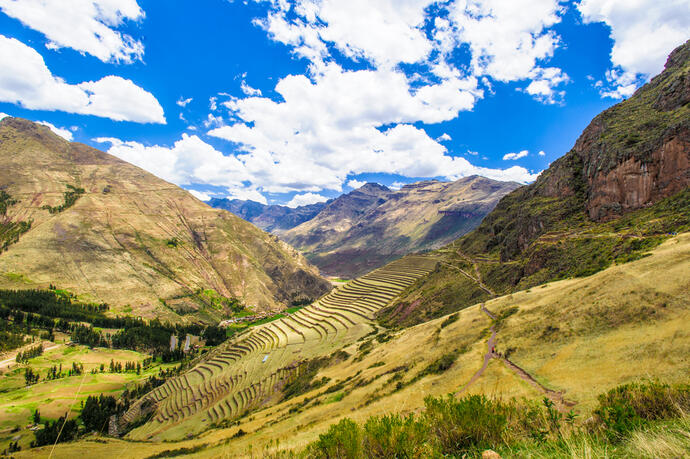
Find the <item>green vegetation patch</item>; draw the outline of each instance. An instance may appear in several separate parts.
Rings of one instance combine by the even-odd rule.
[[[600,396],[600,405],[593,419],[581,425],[576,424],[577,415],[572,412],[564,414],[558,411],[550,400],[545,398],[542,402],[491,399],[484,396],[474,395],[456,399],[450,395],[445,398],[426,397],[423,413],[404,416],[394,414],[370,417],[363,425],[347,418],[333,425],[314,442],[308,445],[300,456],[315,458],[345,457],[354,459],[376,457],[482,457],[483,452],[490,449],[506,457],[631,457],[632,451],[628,443],[670,431],[665,438],[674,440],[682,450],[690,446],[690,425],[684,412],[688,406],[688,386],[674,386],[652,383],[622,386]],[[673,457],[667,454],[654,454],[654,451],[664,451],[668,444],[660,442],[646,445],[648,452],[644,457]],[[642,456],[638,450],[633,456]],[[631,419],[640,420],[630,424]]]
[[[7,218],[0,218],[0,254],[8,249],[10,245],[16,243],[21,235],[29,231],[32,225],[32,220],[15,222],[11,221],[5,221]],[[5,217],[9,207],[14,206],[18,201],[14,199],[5,190],[0,190],[0,217]]]
[[[46,205],[42,206],[42,209],[47,210],[52,214],[56,214],[61,212],[73,206],[77,201],[86,191],[82,188],[67,184],[66,187],[67,189],[64,193],[64,200],[62,204],[58,206],[54,206]]]

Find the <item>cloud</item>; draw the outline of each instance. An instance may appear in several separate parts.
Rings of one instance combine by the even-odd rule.
[[[189,189],[187,191],[191,194],[198,199],[202,201],[208,201],[213,197],[207,193],[201,191]]]
[[[565,95],[565,91],[555,89],[560,85],[570,81],[569,77],[559,68],[550,67],[548,68],[537,68],[532,71],[530,75],[531,81],[524,91],[543,103],[550,104],[561,103]]]
[[[144,51],[144,45],[130,36],[114,30],[122,25],[126,20],[138,21],[144,18],[144,13],[135,0],[63,0],[59,1],[41,0],[0,0],[0,9],[6,14],[21,21],[24,25],[40,32],[49,40],[47,47],[51,49],[71,48],[83,53],[88,53],[105,62],[111,61],[129,63],[142,58]]]
[[[523,81],[523,91],[545,103],[555,103],[564,97],[560,87],[569,78],[561,69],[545,65],[561,42],[559,37],[549,28],[561,21],[562,9],[558,0],[493,0],[485,2],[458,0],[439,4],[432,0],[408,0],[354,1],[270,0],[267,16],[255,21],[273,40],[287,45],[295,55],[308,60],[308,69],[304,75],[288,75],[277,81],[274,97],[265,97],[242,81],[243,97],[230,97],[221,103],[215,96],[209,101],[213,113],[221,104],[231,112],[226,125],[209,130],[208,135],[231,141],[257,190],[275,193],[316,193],[326,189],[341,191],[349,176],[365,173],[386,173],[409,177],[437,176],[452,179],[477,174],[497,179],[529,182],[537,176],[523,168],[493,169],[474,166],[464,158],[453,156],[441,142],[451,140],[447,134],[433,140],[422,126],[454,120],[461,112],[471,110],[484,93],[479,84],[490,89],[493,81]],[[458,48],[469,49],[472,59],[470,66],[458,68],[452,62]],[[365,63],[346,71],[343,61]],[[434,19],[431,4],[444,10]]]
[[[419,155],[422,151],[432,159],[444,157],[445,148],[428,136],[424,130],[410,124],[419,121],[435,123],[456,118],[458,111],[471,109],[481,93],[476,88],[476,79],[452,80],[422,87],[412,94],[408,78],[399,71],[347,71],[335,64],[328,64],[312,79],[302,75],[290,75],[280,80],[274,89],[283,98],[279,102],[265,97],[234,98],[224,103],[237,121],[233,124],[212,130],[207,134],[231,141],[246,153],[242,158],[260,180],[259,186],[270,192],[319,191],[326,188],[340,190],[347,176],[365,172],[389,172],[420,176],[428,172],[438,175],[439,170],[431,161],[419,162]]]
[[[538,157],[539,156],[543,157],[546,156],[545,152],[543,151],[539,151],[538,153]]]
[[[325,202],[329,199],[319,194],[308,192],[309,193],[299,194],[295,195],[286,205],[287,207],[294,208],[298,207],[322,202]]]
[[[192,102],[193,98],[190,97],[190,98],[185,99],[181,97],[180,98],[180,99],[176,101],[176,104],[179,106],[184,108],[185,107],[191,102]]]
[[[0,120],[4,119],[5,118],[11,116],[5,113],[1,112],[0,112]]]
[[[606,75],[608,85],[602,86],[601,92],[604,97],[620,98],[627,97],[647,79],[661,71],[667,56],[674,48],[685,42],[690,34],[690,6],[687,0],[638,0],[634,1],[622,0],[581,0],[577,6],[585,23],[602,22],[609,26],[614,44],[610,55],[612,67]]]
[[[261,96],[262,94],[261,90],[257,89],[254,88],[250,86],[243,80],[241,83],[241,89],[244,94],[250,96]]]
[[[352,179],[347,182],[347,186],[352,188],[355,189],[359,188],[365,185],[368,182],[362,181],[361,181],[354,179]]]
[[[563,9],[558,0],[456,0],[450,7],[449,21],[455,46],[459,44],[468,44],[471,52],[471,65],[476,75],[487,75],[498,81],[505,82],[528,79],[538,67],[540,61],[550,58],[559,44],[559,38],[554,31],[547,29],[560,22]]]
[[[182,138],[169,147],[156,145],[152,146],[147,146],[135,141],[124,141],[114,138],[97,138],[92,140],[99,143],[111,143],[111,147],[106,152],[144,169],[165,180],[181,186],[209,185],[227,188],[229,195],[246,194],[244,182],[252,179],[244,164],[234,156],[226,156],[221,153],[195,135],[182,134]]]
[[[444,141],[448,141],[452,140],[451,136],[449,134],[445,133],[443,134],[437,138],[436,139],[437,142]]]
[[[0,68],[0,101],[18,104],[25,108],[35,110],[54,110],[105,117],[118,121],[131,121],[145,123],[165,123],[163,109],[152,94],[137,86],[132,81],[116,76],[107,76],[97,81],[89,81],[70,85],[60,78],[53,75],[46,66],[41,55],[18,40],[0,35],[0,60],[3,64]]]
[[[517,160],[525,157],[528,156],[528,150],[523,150],[518,153],[508,153],[503,156],[503,160]]]
[[[73,136],[72,132],[68,129],[63,128],[59,128],[52,124],[46,121],[37,121],[37,123],[44,125],[48,127],[57,135],[61,137],[70,142],[73,140]]]
[[[395,190],[400,190],[403,186],[407,185],[405,183],[397,181],[394,181],[389,187],[390,189]]]
[[[266,18],[254,21],[267,31],[270,38],[291,47],[295,54],[312,62],[311,71],[317,73],[341,56],[353,61],[367,61],[376,69],[390,70],[404,64],[420,63],[435,76],[444,79],[458,78],[458,72],[450,62],[457,48],[467,47],[471,55],[471,63],[465,76],[488,76],[502,82],[531,80],[540,73],[542,63],[550,59],[560,43],[560,37],[550,28],[559,23],[565,9],[559,0],[459,0],[444,2],[429,0],[382,0],[375,2],[356,0],[345,2],[338,0],[297,0],[293,2],[273,0],[266,2],[273,6]],[[564,79],[541,80],[527,92],[539,100],[551,103],[552,97],[543,93],[566,80],[567,76],[562,72]],[[490,88],[491,84],[488,80],[484,85]],[[336,56],[330,49],[340,52]]]

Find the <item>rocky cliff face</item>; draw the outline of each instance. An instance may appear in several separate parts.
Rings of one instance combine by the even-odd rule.
[[[14,231],[6,250],[0,254],[0,288],[46,288],[51,284],[80,295],[86,300],[110,303],[112,311],[176,321],[200,320],[212,323],[224,316],[222,297],[238,299],[257,310],[280,309],[293,301],[319,297],[331,287],[306,260],[292,247],[228,212],[211,208],[185,191],[117,158],[82,144],[68,142],[55,135],[46,127],[16,118],[5,118],[0,123],[0,189],[10,198],[3,198],[2,227]],[[30,226],[16,237],[16,229],[21,223]]]
[[[598,115],[583,132],[571,151],[556,161],[532,184],[506,196],[470,238],[463,241],[463,246],[469,251],[484,252],[499,248],[503,260],[511,259],[526,249],[540,235],[555,228],[559,222],[572,218],[577,219],[581,213],[593,221],[607,221],[634,210],[650,206],[663,199],[685,190],[690,184],[690,41],[675,50],[669,57],[664,71],[638,90],[631,98],[616,105]]]

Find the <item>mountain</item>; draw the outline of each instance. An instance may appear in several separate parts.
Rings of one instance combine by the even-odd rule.
[[[212,323],[227,315],[231,300],[236,299],[257,310],[279,309],[295,301],[317,298],[328,291],[330,286],[298,252],[283,242],[228,212],[211,208],[183,190],[115,157],[79,143],[70,143],[55,135],[46,127],[18,118],[5,118],[0,123],[0,249],[0,288],[47,288],[51,285],[78,295],[85,300],[108,303],[114,313],[127,313],[176,321],[200,320]]]
[[[314,218],[280,234],[281,238],[302,251],[324,274],[345,277],[355,277],[411,252],[440,247],[475,228],[505,194],[520,186],[516,183],[501,182],[474,176],[452,182],[424,181],[408,185],[396,191],[374,183],[369,183],[328,203]]]
[[[439,269],[410,289],[398,303],[381,312],[381,319],[386,323],[409,324],[418,323],[491,297],[526,288],[556,279],[589,275],[615,263],[620,263],[639,257],[673,233],[684,231],[690,227],[690,48],[689,40],[670,54],[663,72],[638,90],[631,97],[596,116],[578,139],[572,149],[543,172],[533,184],[517,189],[503,198],[476,230],[443,249],[444,262]]]
[[[313,218],[325,207],[327,203],[319,203],[293,208],[277,205],[265,205],[261,203],[249,200],[245,200],[221,198],[213,198],[206,203],[213,207],[227,210],[266,231],[279,235],[283,232]]]

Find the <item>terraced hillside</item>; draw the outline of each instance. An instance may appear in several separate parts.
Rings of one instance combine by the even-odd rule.
[[[333,291],[313,304],[279,320],[260,326],[215,350],[212,355],[186,373],[169,381],[140,399],[123,417],[121,424],[132,422],[153,406],[154,414],[150,421],[130,434],[131,439],[179,439],[205,430],[226,420],[234,420],[250,410],[280,400],[280,389],[296,377],[303,369],[305,360],[327,355],[350,344],[373,330],[371,323],[376,312],[387,305],[403,290],[436,267],[436,259],[424,256],[409,256],[376,270]]]

